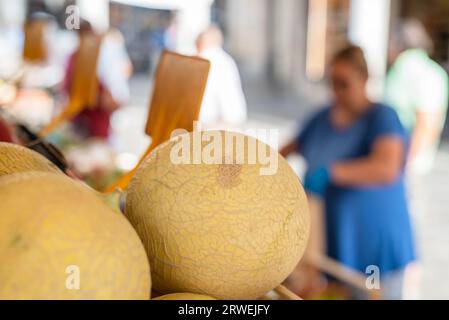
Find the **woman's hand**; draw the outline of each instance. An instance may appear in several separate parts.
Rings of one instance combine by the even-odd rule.
[[[307,192],[311,194],[321,198],[325,196],[326,189],[328,188],[330,181],[330,173],[328,168],[323,167],[316,170],[307,173],[304,181],[304,187]]]

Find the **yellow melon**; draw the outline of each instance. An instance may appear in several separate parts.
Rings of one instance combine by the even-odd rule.
[[[215,300],[217,299],[208,296],[196,294],[188,293],[172,293],[174,294],[169,294],[152,299],[155,300]]]
[[[113,212],[86,186],[58,174],[39,172],[29,172],[8,175],[0,178],[0,299],[149,299],[151,286],[150,273],[147,256],[138,236],[124,216]]]
[[[198,133],[184,134],[162,145],[152,152],[135,175],[128,190],[125,214],[140,236],[147,251],[152,269],[152,279],[155,290],[162,293],[187,292],[209,295],[221,299],[256,299],[281,283],[293,270],[303,254],[309,234],[310,220],[306,196],[298,178],[288,164],[277,152],[255,139],[241,135],[216,131],[201,134],[200,143],[194,143]],[[263,164],[262,158],[254,160],[252,156],[261,151],[266,151],[276,163],[278,169],[272,174],[267,174],[268,165]],[[200,164],[192,164],[188,161],[182,162],[177,156],[187,157],[180,147],[190,140],[190,161],[198,163],[198,154],[205,154]],[[235,135],[236,142],[233,147],[225,143],[227,135]],[[208,154],[212,155],[216,162],[206,159]],[[220,147],[213,148],[219,140],[223,142]],[[237,139],[243,142],[243,148],[238,147]],[[257,152],[252,149],[254,145],[259,146]]]
[[[38,153],[32,150],[16,144],[0,142],[0,176],[14,173],[32,171],[56,172],[61,172],[54,164]]]

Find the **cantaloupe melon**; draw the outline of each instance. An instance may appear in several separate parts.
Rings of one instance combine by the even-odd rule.
[[[196,294],[186,293],[172,293],[174,294],[169,294],[152,299],[155,300],[215,300],[217,299],[208,296]]]
[[[87,186],[58,174],[38,172],[30,172],[7,175],[0,178],[0,299],[149,299],[151,284],[148,260],[140,239],[124,216],[113,212]]]
[[[0,142],[0,176],[14,173],[32,171],[55,172],[56,173],[61,172],[54,164],[38,153],[22,146],[10,143]]]
[[[252,138],[238,134],[234,135],[244,141],[244,148],[238,153],[237,143],[231,148],[223,142],[221,152],[211,154],[219,156],[223,163],[207,164],[179,164],[172,156],[178,152],[179,142],[187,137],[191,142],[195,139],[192,133],[179,136],[154,150],[136,173],[128,190],[125,214],[138,232],[146,248],[152,270],[152,279],[155,290],[162,293],[187,292],[202,294],[224,299],[256,299],[280,284],[293,270],[303,254],[309,234],[310,220],[306,196],[298,178],[285,160],[274,150]],[[267,167],[259,161],[251,162],[253,154],[249,147],[257,144],[260,150],[272,152],[277,162],[277,172],[271,175],[261,175],[262,169]],[[200,152],[211,151],[211,141],[199,143]],[[225,142],[225,132],[207,132],[208,136],[215,136]],[[197,151],[193,142],[190,157]],[[243,161],[238,162],[239,155]]]

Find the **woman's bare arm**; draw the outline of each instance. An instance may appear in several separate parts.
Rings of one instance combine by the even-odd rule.
[[[299,152],[299,148],[297,143],[296,141],[292,141],[292,142],[285,146],[280,150],[280,154],[285,158],[294,153],[298,153]]]
[[[391,136],[382,138],[376,142],[371,153],[368,157],[346,162],[338,163],[332,166],[330,174],[333,182],[338,185],[345,186],[370,186],[378,184],[386,184],[393,183],[399,176],[403,168],[405,150],[403,141],[398,137]]]

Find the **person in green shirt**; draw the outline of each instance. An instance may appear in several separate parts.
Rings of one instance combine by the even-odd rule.
[[[437,63],[430,58],[428,53],[432,48],[433,44],[422,23],[416,20],[406,20],[400,24],[394,35],[392,50],[395,59],[387,75],[386,84],[386,102],[395,108],[402,123],[409,133],[411,139],[408,163],[408,171],[413,175],[427,174],[432,168],[442,134],[449,102],[449,77],[445,70]]]

